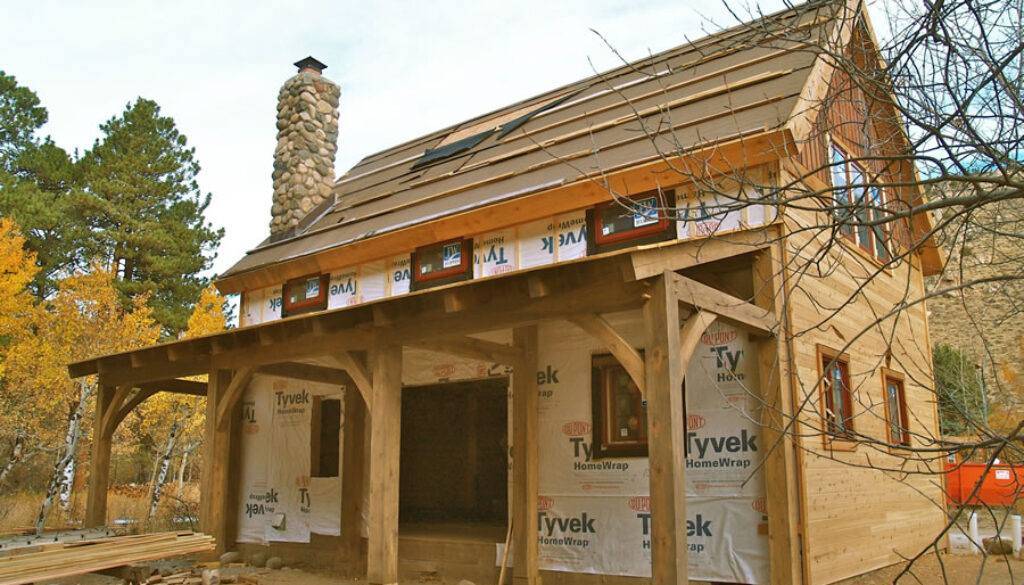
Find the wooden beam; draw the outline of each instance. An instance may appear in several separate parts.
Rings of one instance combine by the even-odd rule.
[[[755,252],[768,246],[778,238],[777,230],[773,225],[765,228],[741,231],[695,240],[675,241],[630,252],[630,265],[627,274],[631,279],[637,280],[659,275],[666,271],[676,271],[707,263]]]
[[[294,330],[291,336],[279,332],[262,337],[258,342],[235,346],[221,353],[214,354],[218,363],[228,367],[237,368],[245,366],[258,366],[331,355],[343,350],[367,349],[370,344],[360,328],[351,328],[345,330],[322,334],[311,331]],[[272,338],[278,340],[270,345],[261,345],[264,338]]]
[[[106,406],[102,419],[100,428],[106,438],[112,436],[117,424],[120,420],[118,416],[122,406],[133,389],[131,385],[119,385],[116,389],[111,399],[110,403]]]
[[[759,378],[764,400],[763,444],[766,445],[765,466],[766,501],[768,521],[768,542],[771,585],[785,585],[803,582],[800,545],[799,476],[797,466],[799,445],[795,442],[799,432],[795,420],[787,345],[783,342],[784,334],[765,338],[758,343]],[[753,265],[755,288],[754,298],[757,305],[777,315],[783,314],[782,274],[784,267],[775,248],[769,248],[758,254]]]
[[[372,403],[374,398],[373,391],[373,376],[366,366],[363,361],[350,352],[340,352],[336,354],[325,357],[326,360],[335,362],[338,367],[346,371],[352,380],[355,386],[362,398],[367,410],[372,412]]]
[[[773,335],[777,326],[777,320],[774,314],[765,309],[732,296],[696,281],[668,271],[666,276],[672,284],[676,298],[681,302],[694,308],[715,313],[722,319],[747,331],[760,335]]]
[[[207,392],[207,383],[198,381],[188,380],[174,378],[172,379],[151,382],[147,382],[136,384],[139,389],[156,392],[165,392],[197,396],[206,396]]]
[[[196,361],[164,362],[150,362],[145,366],[133,369],[126,358],[124,368],[113,365],[109,367],[103,365],[109,360],[116,360],[117,356],[109,356],[98,360],[98,369],[108,371],[104,374],[113,385],[131,385],[136,386],[150,382],[158,382],[188,376],[204,374],[209,371],[209,357],[203,358]]]
[[[683,380],[683,363],[680,351],[678,302],[671,284],[671,272],[656,279],[650,291],[650,298],[643,308],[645,332],[645,377],[647,390],[649,474],[651,507],[650,513],[652,585],[676,585],[688,581],[685,466],[684,446],[686,439],[682,386]]]
[[[381,344],[374,349],[371,359],[373,363],[373,409],[370,414],[370,458],[367,581],[373,585],[391,585],[398,583],[398,535],[399,471],[401,424],[401,383],[402,351],[401,346],[392,344]]]
[[[606,348],[618,361],[623,367],[637,386],[642,395],[646,395],[644,365],[643,357],[603,318],[599,315],[591,313],[586,313],[571,316],[567,319],[604,344]]]
[[[515,346],[468,337],[460,337],[458,338],[441,338],[421,340],[415,340],[405,345],[411,347],[474,359],[486,362],[514,365],[521,359],[522,351]]]
[[[538,367],[538,335],[537,326],[529,326],[514,329],[513,342],[522,355],[515,368],[512,378],[513,392],[513,471],[512,484],[513,511],[509,522],[513,523],[513,542],[516,553],[513,584],[518,585],[540,585],[539,566],[537,499],[538,495],[538,401],[537,371]]]
[[[111,436],[104,433],[104,420],[110,410],[116,389],[108,384],[101,375],[96,398],[96,414],[94,418],[94,435],[91,448],[90,469],[86,507],[85,528],[106,526],[107,491],[109,484],[109,472],[111,452]]]
[[[216,425],[218,430],[226,430],[228,425],[228,420],[231,411],[237,403],[256,370],[250,366],[246,366],[237,370],[231,378],[229,384],[222,395],[218,397],[218,402],[216,414]]]
[[[125,419],[130,412],[148,398],[157,393],[157,390],[147,390],[139,388],[131,398],[127,399],[121,407],[113,424],[113,428],[110,429],[110,434],[112,435],[117,426]]]
[[[313,382],[338,385],[347,385],[352,383],[352,378],[341,369],[297,362],[284,362],[261,366],[257,369],[257,373]]]

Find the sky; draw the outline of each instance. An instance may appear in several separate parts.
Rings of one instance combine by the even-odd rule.
[[[516,2],[441,0],[406,2],[393,0],[275,1],[165,0],[99,1],[0,0],[4,32],[0,37],[0,69],[37,93],[50,118],[40,132],[68,151],[89,149],[101,135],[98,125],[120,114],[139,96],[156,101],[188,139],[202,168],[197,180],[203,193],[213,193],[206,217],[214,226],[226,229],[212,272],[223,272],[269,234],[277,94],[281,84],[296,72],[293,62],[310,55],[329,65],[323,75],[341,85],[339,145],[335,171],[339,176],[367,155],[619,65],[619,56],[632,61],[736,24],[719,0],[700,2],[673,0],[521,0]],[[781,0],[761,0],[760,9],[766,13],[783,8]],[[759,9],[743,1],[731,5],[742,15]]]

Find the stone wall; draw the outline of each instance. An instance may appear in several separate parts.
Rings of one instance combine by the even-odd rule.
[[[285,82],[279,93],[277,126],[278,140],[274,162],[272,219],[270,225],[272,238],[287,236],[297,227],[300,221],[316,207],[333,197],[332,192],[335,177],[334,162],[337,149],[338,123],[337,109],[340,95],[339,86],[315,72],[305,69]]]
[[[930,277],[928,284],[930,291],[963,287],[928,300],[930,334],[933,343],[945,343],[960,350],[984,367],[986,389],[990,399],[1003,408],[1018,410],[1024,408],[1024,200],[1010,200],[986,204],[970,212],[960,209],[948,210],[939,219],[940,225],[947,220],[940,236],[940,244],[949,258],[942,275]]]

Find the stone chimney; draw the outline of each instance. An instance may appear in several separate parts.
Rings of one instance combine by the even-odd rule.
[[[274,158],[272,219],[270,223],[271,240],[279,240],[292,235],[302,220],[318,207],[324,208],[333,201],[334,162],[337,149],[339,86],[321,75],[326,66],[311,56],[294,63],[299,72],[284,83],[279,93],[277,125],[277,145]]]

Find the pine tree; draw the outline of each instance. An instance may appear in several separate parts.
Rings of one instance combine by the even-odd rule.
[[[198,275],[212,262],[223,231],[214,229],[202,216],[210,201],[210,195],[201,195],[196,182],[199,165],[185,137],[176,128],[172,118],[161,116],[159,106],[153,101],[140,98],[133,104],[129,104],[121,116],[100,125],[104,135],[82,159],[83,179],[87,187],[81,208],[91,232],[90,253],[103,259],[118,277],[118,289],[126,300],[148,292],[156,318],[167,336],[175,336],[185,329],[191,308],[208,280]]]

